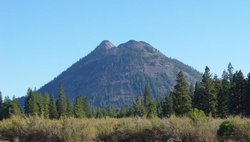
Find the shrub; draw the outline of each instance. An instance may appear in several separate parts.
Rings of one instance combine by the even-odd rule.
[[[186,117],[177,117],[174,115],[173,115],[168,119],[166,120],[167,122],[165,129],[167,136],[167,137],[176,139],[174,140],[177,141],[191,141],[191,138],[192,140],[195,134],[194,131],[195,129],[191,122],[191,119],[190,119]]]
[[[205,113],[201,110],[197,109],[193,109],[192,111],[188,113],[188,117],[194,121],[205,120],[206,120],[207,117],[206,117]]]
[[[227,120],[223,122],[222,123],[219,127],[219,130],[217,132],[218,136],[224,140],[226,139],[230,139],[234,138],[236,130],[236,129],[235,125],[233,121],[229,121]]]

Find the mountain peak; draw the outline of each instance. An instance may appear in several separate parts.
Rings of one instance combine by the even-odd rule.
[[[172,90],[176,82],[176,76],[180,70],[185,73],[188,83],[193,84],[201,79],[201,74],[192,68],[179,61],[167,57],[159,52],[152,46],[146,42],[131,40],[116,47],[109,40],[105,40],[97,47],[96,51],[88,55],[72,65],[72,66],[63,72],[53,80],[39,89],[40,94],[47,92],[51,94],[57,94],[58,90],[58,86],[63,85],[65,94],[71,99],[75,99],[77,96],[82,95],[88,99],[93,106],[99,106],[106,107],[111,106],[116,108],[124,106],[125,107],[129,106],[133,103],[137,96],[143,93],[145,84],[149,84],[153,98],[164,97],[166,93]]]
[[[151,45],[143,41],[129,40],[129,41],[118,46],[121,47],[133,47],[137,48],[150,47],[148,46],[153,47]]]
[[[119,45],[118,48],[125,48],[138,51],[144,51],[152,53],[156,52],[157,50],[152,46],[146,42],[142,41],[130,40],[127,42]]]
[[[103,40],[97,47],[96,49],[110,49],[114,47],[116,47],[112,44],[113,43],[108,40]]]

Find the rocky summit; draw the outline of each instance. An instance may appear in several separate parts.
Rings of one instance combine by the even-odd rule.
[[[168,94],[168,92],[172,90],[176,82],[176,76],[179,71],[183,71],[189,84],[195,84],[195,82],[201,79],[201,74],[191,67],[175,59],[167,57],[158,50],[149,44],[143,41],[139,41],[131,40],[125,43],[115,46],[109,40],[104,40],[92,52],[85,57],[81,59],[59,75],[56,78],[39,89],[40,93],[48,92],[55,95],[57,99],[58,87],[63,84],[65,95],[73,100],[80,95],[85,96],[93,106],[100,106],[105,107],[112,106],[117,108],[123,106],[127,106],[134,102],[138,95],[143,95],[145,85],[148,84],[151,90],[151,92],[154,98],[161,98]]]

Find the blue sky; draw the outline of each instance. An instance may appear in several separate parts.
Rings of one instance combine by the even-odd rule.
[[[248,62],[250,58],[250,0],[211,0],[207,1],[195,0],[128,0],[124,1],[110,0],[20,0],[0,0],[0,89],[4,95],[15,96],[17,97],[25,95],[28,88],[39,88],[43,85],[51,80],[75,62],[85,56],[95,48],[102,40],[107,39],[111,41],[116,45],[123,43],[131,39],[148,42],[166,55],[170,57],[178,59],[202,72],[207,64],[210,68],[212,73],[220,75],[230,61],[236,69],[242,69],[245,75],[250,71]]]

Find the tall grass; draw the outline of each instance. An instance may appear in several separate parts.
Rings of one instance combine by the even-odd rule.
[[[91,118],[78,119],[74,118],[64,118],[57,120],[51,120],[36,116],[23,118],[23,117],[14,116],[7,120],[0,121],[0,139],[13,141],[14,139],[19,141],[54,142],[76,142],[109,141],[107,142],[118,141],[124,142],[131,141],[166,141],[170,140],[174,141],[201,142],[214,142],[222,140],[216,135],[220,125],[224,120],[220,119],[214,119],[210,118],[193,120],[187,117],[180,117],[172,116],[169,118],[159,119],[161,118],[153,118],[149,119],[136,117],[134,118],[123,118],[119,119],[115,118],[103,118],[99,119]],[[227,141],[250,141],[250,120],[237,117],[228,119],[235,122],[236,132],[233,138]]]

